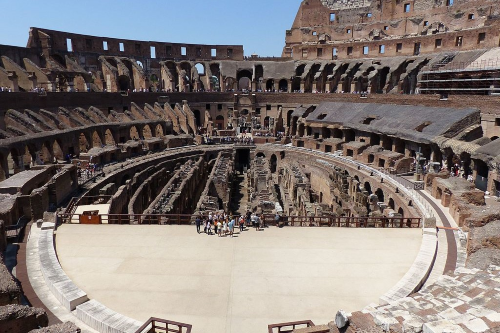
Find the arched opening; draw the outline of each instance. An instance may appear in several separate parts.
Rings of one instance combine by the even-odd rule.
[[[392,210],[395,210],[395,203],[393,199],[391,198],[389,198],[388,205]]]
[[[105,132],[105,144],[108,145],[115,145],[116,143],[113,135],[110,129],[107,129]]]
[[[149,125],[144,125],[142,132],[142,138],[145,139],[151,139],[153,136],[153,134]]]
[[[270,79],[266,81],[266,91],[273,92],[274,90],[274,80],[272,79]]]
[[[294,111],[295,110],[289,110],[287,113],[287,126],[290,128],[291,127],[292,115]]]
[[[196,62],[195,67],[198,73],[198,75],[203,76],[205,75],[205,66],[201,63],[197,63]]]
[[[491,137],[491,141],[494,141],[498,139],[500,137],[496,136],[492,136],[494,137]]]
[[[80,133],[79,138],[79,151],[82,153],[87,153],[90,148],[89,142],[88,141],[84,133]]]
[[[287,92],[288,90],[288,81],[285,79],[281,79],[279,82],[279,91],[282,92]]]
[[[389,137],[384,137],[382,144],[383,148],[386,150],[392,151],[393,141],[393,139]]]
[[[137,60],[136,62],[139,67],[144,68],[143,63],[141,61]]]
[[[384,192],[379,187],[375,192],[376,197],[377,195],[378,201],[379,202],[385,202]]]
[[[369,154],[368,157],[368,163],[373,163],[374,161],[374,156],[373,154]]]
[[[302,123],[300,123],[298,127],[298,131],[297,132],[299,133],[297,133],[299,137],[303,137],[304,135],[305,129],[305,125]]]
[[[333,138],[342,139],[343,135],[342,130],[338,129],[339,128],[335,128],[331,130]]]
[[[100,137],[96,131],[94,131],[92,135],[92,147],[102,147],[103,145],[102,141]]]
[[[194,110],[193,113],[195,117],[196,126],[199,127],[201,126],[201,118],[200,111],[198,110]]]
[[[263,66],[261,65],[256,65],[255,68],[255,78],[258,80],[264,77],[264,73]]]
[[[374,133],[371,133],[370,138],[370,145],[380,145],[380,136]]]
[[[271,173],[275,173],[277,169],[277,159],[276,155],[273,154],[271,157],[270,161],[270,165]]]
[[[172,88],[173,91],[179,91],[179,86],[178,88],[179,82],[179,78],[178,76],[176,64],[174,62],[168,61],[170,62],[166,62],[165,66],[166,66],[168,73]]]
[[[251,83],[252,75],[251,71],[247,70],[242,70],[237,73],[238,89],[238,90],[242,91],[243,90],[251,90]]]
[[[129,131],[129,136],[131,140],[138,140],[139,138],[139,133],[136,127],[134,126],[132,126]]]
[[[389,67],[384,67],[380,72],[379,81],[379,85],[377,90],[375,91],[372,92],[374,93],[384,93],[384,88],[387,82],[387,79],[390,69]]]
[[[226,91],[233,91],[237,82],[233,77],[227,77],[225,80],[225,87]],[[237,90],[237,85],[236,88]]]
[[[159,124],[157,125],[155,130],[156,134],[155,136],[158,137],[163,137],[164,135],[163,126],[162,128],[161,124]]]
[[[271,117],[267,116],[264,119],[264,129],[269,129],[270,123],[270,118]]]
[[[355,141],[355,131],[351,129],[346,129],[344,132],[344,141],[347,142]]]
[[[211,85],[210,89],[212,90],[219,91],[220,89],[220,68],[219,64],[211,64],[210,67],[210,71],[212,75],[210,79],[210,85]]]
[[[256,157],[261,158],[265,158],[266,157],[264,153],[262,152],[260,152],[256,154]]]
[[[130,79],[128,76],[122,75],[118,77],[118,87],[120,91],[126,91],[130,89]]]
[[[329,129],[325,127],[324,127],[321,129],[322,133],[322,137],[323,139],[327,139],[331,137],[331,133],[330,129]]]
[[[52,164],[53,162],[53,154],[51,151],[52,148],[49,142],[47,140],[42,146],[40,152],[40,160],[41,164]]]
[[[404,211],[402,207],[401,206],[398,210],[398,214],[402,215],[400,216],[403,217],[404,217]]]
[[[219,130],[223,130],[224,128],[224,117],[221,115],[217,116],[216,119],[215,124],[217,129]]]
[[[4,161],[4,155],[2,154],[0,154],[0,182],[4,180],[9,177],[8,172],[8,164],[7,162],[7,166]]]
[[[66,160],[65,155],[61,147],[61,143],[60,143],[57,138],[52,145],[52,150],[54,158],[58,161],[62,161]]]
[[[371,196],[372,192],[371,186],[369,182],[365,182],[364,185],[364,190],[368,192],[369,196],[370,194]]]

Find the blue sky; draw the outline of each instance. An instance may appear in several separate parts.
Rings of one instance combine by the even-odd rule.
[[[20,46],[26,46],[30,26],[91,35],[129,39],[204,44],[232,44],[243,45],[247,56],[254,53],[264,56],[280,56],[284,45],[285,31],[290,28],[302,0],[213,0],[209,1],[195,0],[186,1],[172,0],[101,0],[69,1],[51,0],[47,1],[33,0],[0,1],[3,16],[0,22],[0,44]]]

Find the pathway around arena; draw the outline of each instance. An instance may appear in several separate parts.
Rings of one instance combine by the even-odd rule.
[[[231,238],[195,234],[195,226],[167,226],[63,225],[57,231],[56,243],[60,262],[67,275],[92,298],[120,313],[141,321],[153,316],[193,324],[193,333],[243,333],[266,332],[268,324],[299,320],[310,319],[317,323],[332,321],[337,310],[355,311],[373,303],[401,279],[411,266],[420,248],[422,238],[421,229],[287,228],[281,229],[274,227],[258,232],[253,229]]]

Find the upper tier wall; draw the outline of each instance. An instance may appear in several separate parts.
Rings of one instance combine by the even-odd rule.
[[[396,1],[391,0],[367,1],[310,0],[302,2],[291,29],[286,31],[286,44],[282,55],[296,59],[353,59],[371,56],[383,57],[399,55],[405,56],[453,51],[459,51],[497,47],[499,36],[498,32],[500,9],[496,1],[488,0],[456,1],[444,0],[418,0]]]
[[[244,53],[242,45],[211,45],[171,43],[148,41],[141,41],[111,38],[107,37],[98,37],[50,30],[37,28],[30,28],[30,36],[27,47],[46,51],[50,55],[54,53],[96,53],[100,55],[139,58],[186,59],[243,60]],[[185,53],[182,51],[185,47]]]

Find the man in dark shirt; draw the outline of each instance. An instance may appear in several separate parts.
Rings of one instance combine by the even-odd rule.
[[[198,216],[195,221],[196,225],[197,233],[199,234],[200,232],[201,220],[202,219]]]

